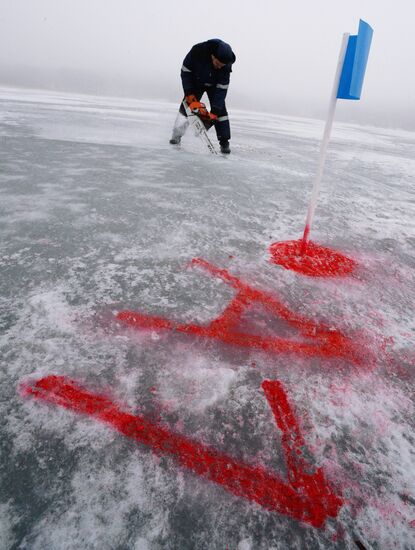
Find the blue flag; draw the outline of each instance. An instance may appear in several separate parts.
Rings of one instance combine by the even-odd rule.
[[[337,99],[352,99],[356,100],[360,99],[367,62],[373,33],[373,29],[364,21],[360,19],[358,34],[349,36],[348,44],[344,61],[337,94]]]

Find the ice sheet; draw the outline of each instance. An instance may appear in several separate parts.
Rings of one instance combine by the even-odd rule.
[[[354,277],[322,281],[302,277],[269,263],[267,249],[272,242],[301,237],[323,126],[323,122],[230,110],[233,133],[231,158],[212,158],[192,135],[185,135],[180,150],[167,143],[178,106],[161,103],[3,89],[0,93],[1,328],[0,413],[1,476],[0,535],[2,548],[58,549],[101,548],[255,548],[353,548],[356,540],[370,548],[415,547],[414,427],[413,382],[415,203],[414,133],[335,123],[311,239],[352,256],[360,265]],[[53,374],[72,378],[92,392],[103,394],[123,408],[251,465],[259,465],[286,480],[287,470],[281,437],[260,384],[266,379],[282,382],[302,430],[310,464],[318,466],[345,501],[337,517],[320,528],[268,510],[178,465],[173,457],[155,453],[99,421],[21,395],[20,384]],[[205,326],[223,312],[237,292],[222,280],[187,265],[195,257],[202,258],[255,288],[277,297],[298,314],[341,330],[369,348],[367,359],[357,366],[344,359],[271,353],[166,330],[138,331],[116,322],[116,312],[127,309],[180,322]],[[265,336],[282,328],[268,313],[246,311],[245,329]]]

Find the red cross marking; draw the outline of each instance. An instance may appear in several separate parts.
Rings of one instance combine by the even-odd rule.
[[[272,353],[294,353],[310,357],[314,356],[346,359],[359,366],[362,362],[362,346],[340,331],[331,327],[324,323],[320,323],[290,311],[284,304],[269,293],[253,288],[236,277],[229,274],[227,270],[218,268],[204,260],[196,258],[191,263],[204,269],[209,273],[220,278],[238,291],[221,315],[205,326],[192,323],[188,324],[178,322],[161,317],[152,316],[138,311],[122,311],[117,314],[117,319],[123,323],[137,329],[169,330],[218,340],[230,345],[262,350]],[[302,339],[301,341],[276,336],[268,337],[241,331],[237,327],[246,308],[255,303],[259,303],[269,312],[297,330]]]

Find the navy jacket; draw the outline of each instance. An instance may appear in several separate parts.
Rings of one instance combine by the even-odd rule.
[[[213,87],[214,91],[211,103],[211,108],[212,112],[223,110],[232,70],[232,64],[235,62],[236,58],[229,45],[219,39],[212,39],[195,45],[194,45],[183,61],[183,65],[181,69],[181,77],[185,95],[195,94],[198,91]],[[219,59],[227,62],[225,66],[220,69],[214,69],[211,57],[212,54]]]

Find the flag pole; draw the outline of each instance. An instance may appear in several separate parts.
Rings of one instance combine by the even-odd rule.
[[[341,74],[346,54],[347,47],[350,34],[344,32],[342,40],[333,86],[325,128],[320,150],[318,169],[314,179],[311,197],[308,208],[305,227],[302,241],[301,256],[306,252],[318,196],[324,169],[328,145],[330,137],[337,101],[337,97]]]

